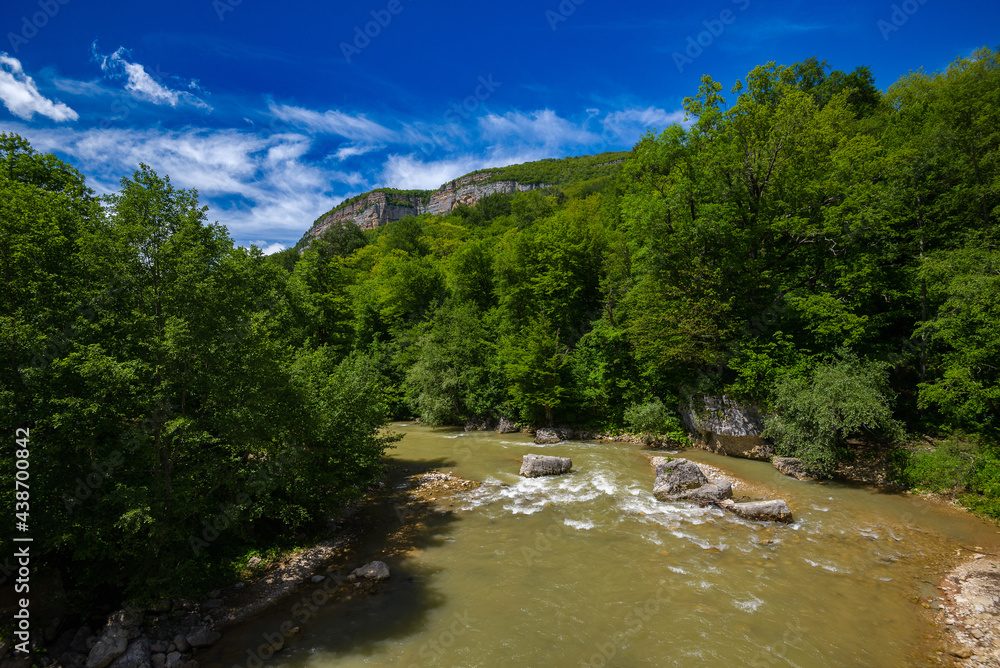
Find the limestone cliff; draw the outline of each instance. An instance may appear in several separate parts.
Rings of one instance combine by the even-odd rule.
[[[402,195],[393,192],[373,191],[358,200],[339,206],[316,222],[306,234],[306,239],[311,239],[321,234],[334,223],[349,220],[366,231],[406,217],[427,213],[435,215],[446,215],[460,204],[473,206],[484,197],[497,193],[509,194],[544,187],[544,184],[523,184],[510,180],[490,181],[496,176],[495,172],[481,172],[468,175],[448,183],[435,191],[429,191],[424,195]]]

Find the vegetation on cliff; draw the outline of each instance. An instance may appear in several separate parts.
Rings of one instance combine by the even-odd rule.
[[[905,431],[946,440],[900,460],[901,477],[914,486],[961,488],[974,508],[999,517],[1000,339],[1000,55],[985,48],[938,74],[911,73],[880,94],[864,67],[844,75],[816,62],[758,67],[734,87],[735,102],[726,108],[719,84],[708,78],[685,104],[690,124],[647,133],[610,177],[594,172],[607,156],[506,167],[499,177],[556,184],[545,190],[492,195],[448,215],[409,217],[365,233],[347,223],[333,226],[303,252],[270,257],[235,247],[223,229],[207,223],[196,192],[179,190],[144,166],[102,202],[72,168],[9,135],[0,136],[0,250],[7,292],[0,308],[3,346],[1,412],[7,429],[30,428],[35,549],[82,593],[102,582],[124,592],[182,588],[222,572],[254,548],[323,524],[328,513],[372,483],[391,438],[379,430],[390,415],[441,424],[499,420],[677,432],[677,402],[696,393],[720,393],[760,404],[774,415],[768,427],[779,448],[824,471],[859,437],[893,449]],[[0,512],[12,517],[16,500],[12,486],[0,492]],[[9,447],[0,464],[14,470]]]

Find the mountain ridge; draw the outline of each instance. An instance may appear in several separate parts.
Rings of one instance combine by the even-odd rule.
[[[343,201],[316,219],[297,245],[300,249],[337,222],[351,221],[363,230],[371,230],[403,218],[428,213],[434,215],[446,215],[460,205],[473,206],[484,197],[492,194],[522,192],[609,176],[617,171],[610,169],[624,162],[629,151],[614,151],[596,154],[555,159],[551,158],[503,167],[477,170],[447,182],[435,190],[403,190],[391,188],[376,188]]]

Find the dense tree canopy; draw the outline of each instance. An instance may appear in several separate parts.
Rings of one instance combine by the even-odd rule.
[[[986,48],[938,73],[914,72],[880,93],[866,67],[844,74],[817,60],[757,67],[733,87],[729,102],[709,76],[686,102],[687,123],[647,133],[628,154],[609,156],[518,165],[497,174],[548,186],[534,191],[494,195],[444,216],[412,216],[369,232],[341,223],[308,246],[269,257],[234,246],[223,227],[208,223],[196,196],[142,165],[112,196],[96,198],[77,171],[12,135],[0,135],[0,259],[6,287],[0,306],[0,413],[6,426],[32,429],[33,509],[46,558],[80,584],[96,573],[122,591],[194,584],[266,540],[322,523],[325,515],[372,483],[393,437],[381,429],[389,415],[441,425],[513,419],[527,424],[564,423],[678,435],[677,403],[708,392],[759,404],[769,413],[768,432],[785,453],[802,455],[815,470],[829,471],[857,438],[891,449],[909,432],[951,438],[938,461],[921,454],[907,475],[912,483],[938,484],[954,470],[985,512],[999,513],[1000,361],[1000,55]],[[222,513],[228,528],[210,541],[203,524]],[[3,513],[13,514],[13,490],[0,491]],[[104,472],[95,485],[77,484],[96,468]]]

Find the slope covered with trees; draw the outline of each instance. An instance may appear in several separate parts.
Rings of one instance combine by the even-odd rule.
[[[1000,55],[984,48],[937,74],[913,73],[880,93],[865,67],[845,74],[816,61],[757,67],[734,86],[730,106],[711,77],[685,102],[689,123],[645,134],[612,179],[558,176],[553,165],[519,166],[518,180],[539,176],[550,188],[489,197],[444,216],[410,217],[366,233],[349,224],[334,226],[302,252],[268,258],[234,246],[223,228],[207,223],[195,192],[179,190],[144,165],[103,201],[93,195],[78,172],[11,135],[0,137],[0,251],[6,286],[0,321],[3,424],[31,429],[32,512],[40,553],[83,593],[100,581],[128,593],[190,586],[224,573],[256,550],[310,527],[373,481],[392,437],[380,430],[390,415],[445,425],[507,417],[532,425],[554,423],[677,434],[677,405],[698,394],[725,394],[768,410],[768,433],[782,453],[800,455],[814,471],[828,472],[858,438],[887,450],[925,437],[936,446],[901,451],[899,477],[910,484],[964,490],[969,504],[1000,517],[1000,250]],[[10,518],[15,510],[14,490],[0,491],[0,510]],[[13,471],[12,451],[4,448],[0,465]]]

